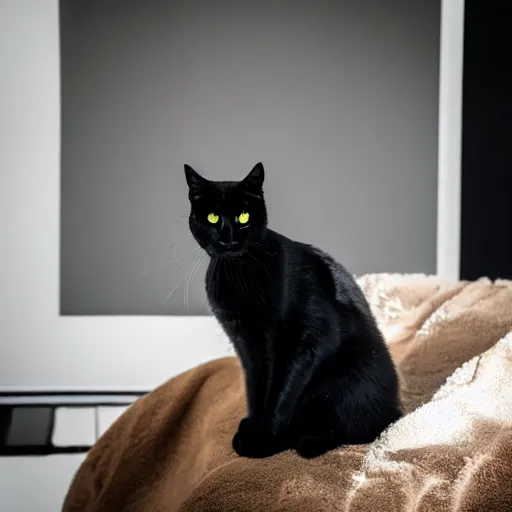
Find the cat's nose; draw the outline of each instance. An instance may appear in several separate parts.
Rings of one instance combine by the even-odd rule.
[[[220,245],[225,248],[230,249],[234,249],[239,247],[241,243],[234,241],[229,242],[219,241],[219,245]]]

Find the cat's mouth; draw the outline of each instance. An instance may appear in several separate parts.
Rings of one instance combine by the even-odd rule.
[[[242,249],[238,250],[227,250],[219,252],[217,252],[217,256],[223,258],[234,258],[239,257],[243,255],[245,251]]]
[[[211,248],[209,252],[211,256],[222,258],[234,258],[239,257],[243,255],[245,251],[245,249],[242,245],[238,244],[239,245],[224,246],[226,245],[217,245]]]

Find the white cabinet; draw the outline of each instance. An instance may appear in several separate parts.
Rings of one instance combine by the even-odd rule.
[[[61,509],[64,498],[72,478],[81,463],[85,458],[85,454],[70,455],[66,454],[40,457],[0,457],[0,512],[57,512]]]
[[[52,450],[61,451],[73,447],[90,447],[128,407],[128,405],[107,405],[57,406],[54,411],[47,406],[53,397],[36,397],[40,404],[36,407],[14,407],[11,415],[12,423],[8,425],[5,440],[0,439],[0,512],[56,512],[60,509],[70,483],[81,462],[85,459],[87,453],[58,453],[50,454]],[[2,456],[2,442],[6,442],[8,449],[30,450],[29,444],[33,443],[36,451],[42,447],[48,455]],[[45,431],[48,410],[53,418],[48,421],[52,426],[48,445],[41,435]],[[100,402],[101,398],[91,395],[80,397],[82,403],[95,400]],[[18,402],[37,400],[33,397],[15,397]],[[3,407],[9,407],[5,403],[8,399],[3,397]]]

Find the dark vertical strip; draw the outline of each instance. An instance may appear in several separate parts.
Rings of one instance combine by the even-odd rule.
[[[11,423],[12,419],[12,408],[10,407],[0,406],[0,451],[7,443],[7,438]]]
[[[512,203],[510,196],[512,189],[512,77],[511,69],[512,47],[508,1],[466,0],[465,11],[463,102],[461,232],[461,278],[466,279],[475,279],[482,276],[493,278],[512,278]]]
[[[94,412],[95,432],[95,439],[98,440],[99,438],[99,431],[100,427],[99,422],[99,411],[98,407],[95,407]]]
[[[69,15],[66,11],[66,0],[59,0],[59,54],[60,60],[59,64],[60,76],[60,136],[59,173],[60,198],[59,209],[59,260],[59,315],[61,314],[62,308],[62,283],[63,279],[62,270],[62,245],[63,203],[64,194],[62,174],[63,149],[65,138],[65,130],[63,129],[64,121],[63,112],[65,101],[65,97],[66,91],[64,87],[64,82],[62,78],[64,74],[64,61],[63,54],[65,46],[63,45],[65,24],[63,22],[65,15]]]
[[[53,444],[53,434],[55,426],[56,407],[51,407],[51,411],[49,417],[49,422],[47,428],[48,428],[47,432],[46,443],[47,446],[52,446]]]

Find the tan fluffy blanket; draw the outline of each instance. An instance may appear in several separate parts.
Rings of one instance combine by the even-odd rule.
[[[267,459],[251,460],[236,456],[231,448],[231,439],[244,410],[244,390],[240,366],[235,358],[217,359],[174,378],[132,405],[93,447],[75,477],[64,504],[64,512],[210,512],[251,511],[272,512],[373,511],[377,512],[512,511],[512,333],[507,335],[512,328],[512,281],[450,282],[420,275],[368,275],[359,279],[385,335],[401,375],[403,400],[407,415],[389,428],[374,444],[340,449],[313,460],[304,460],[291,451]]]

